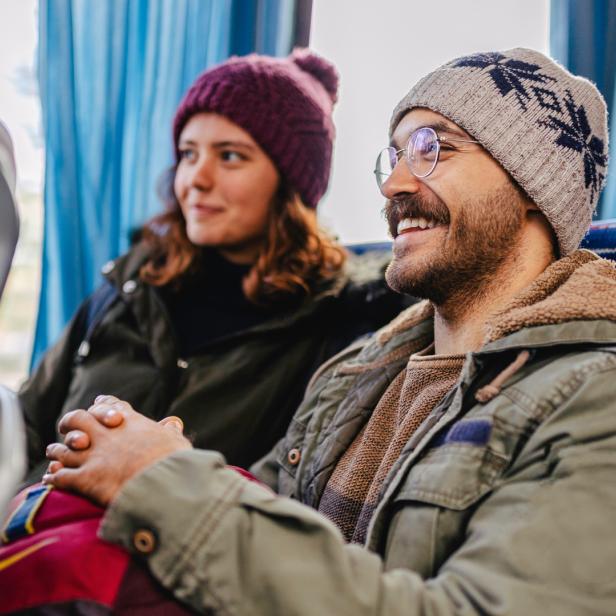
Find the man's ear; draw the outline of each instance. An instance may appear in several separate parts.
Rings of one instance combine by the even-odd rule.
[[[521,197],[522,203],[524,207],[526,212],[540,212],[540,208],[534,202],[519,185],[515,184]]]
[[[525,198],[524,203],[526,220],[536,228],[542,229],[543,236],[549,239],[551,256],[552,260],[560,259],[560,252],[556,235],[553,228],[544,214],[535,203]]]

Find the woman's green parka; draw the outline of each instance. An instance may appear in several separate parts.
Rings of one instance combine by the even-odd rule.
[[[169,415],[177,415],[183,419],[187,434],[198,448],[213,448],[222,452],[230,463],[246,467],[269,451],[285,431],[302,398],[307,381],[321,363],[359,336],[377,329],[398,313],[409,301],[387,289],[383,277],[383,260],[372,257],[357,258],[351,263],[352,275],[342,274],[297,308],[280,313],[257,325],[214,340],[202,348],[200,353],[188,359],[180,356],[165,306],[155,288],[140,281],[137,273],[145,258],[144,249],[139,245],[126,255],[104,266],[103,274],[113,290],[114,300],[91,332],[85,324],[91,305],[87,300],[67,327],[60,340],[48,351],[31,377],[20,389],[19,396],[27,426],[30,479],[39,480],[43,469],[45,446],[57,439],[56,423],[64,413],[79,408],[88,408],[98,394],[110,394],[127,401],[142,413],[157,420]]]

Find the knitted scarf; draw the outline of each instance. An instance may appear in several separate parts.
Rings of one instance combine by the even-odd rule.
[[[319,511],[331,519],[342,531],[347,541],[364,544],[370,519],[378,502],[380,489],[389,471],[400,455],[405,444],[437,404],[457,381],[464,359],[464,355],[434,356],[432,344],[428,349],[411,356],[406,366],[392,382],[380,400],[366,425],[340,460],[326,487],[319,506]]]

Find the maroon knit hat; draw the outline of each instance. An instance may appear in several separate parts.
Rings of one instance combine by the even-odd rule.
[[[176,153],[180,134],[190,117],[200,112],[213,112],[225,116],[248,132],[273,161],[283,177],[309,207],[315,207],[327,188],[330,172],[333,143],[335,131],[332,119],[332,109],[337,98],[338,76],[334,67],[328,61],[305,49],[296,49],[288,58],[278,58],[253,54],[243,57],[233,57],[225,62],[202,73],[189,89],[179,105],[174,119],[173,130]]]

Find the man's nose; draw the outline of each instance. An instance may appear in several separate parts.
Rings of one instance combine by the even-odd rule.
[[[382,184],[380,189],[383,196],[390,200],[399,199],[407,194],[413,194],[419,191],[420,185],[420,179],[412,174],[404,158],[401,158],[396,165],[386,181]]]

